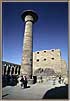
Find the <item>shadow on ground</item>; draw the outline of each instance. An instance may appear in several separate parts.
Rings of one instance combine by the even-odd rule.
[[[68,85],[65,86],[59,87],[57,87],[52,89],[46,92],[44,96],[43,95],[43,99],[68,99]]]
[[[30,88],[30,86],[28,86],[24,88],[23,86],[23,90],[24,89]]]
[[[17,75],[10,75],[12,76],[8,75],[4,75],[3,77],[2,75],[2,87],[11,86],[16,86],[18,82],[18,79],[17,81],[18,77]]]
[[[6,94],[1,96],[4,97],[10,94]]]

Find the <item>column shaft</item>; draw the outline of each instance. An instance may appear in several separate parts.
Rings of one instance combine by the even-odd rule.
[[[31,65],[31,61],[30,61],[32,58],[32,22],[31,21],[27,21],[25,27],[24,40],[23,52],[22,63],[22,69],[23,73],[30,76],[32,73],[32,72],[31,69],[32,71],[31,67],[32,69]]]
[[[22,58],[21,69],[21,73],[24,75],[26,75],[30,78],[32,78],[32,60],[33,56],[32,51],[33,47],[32,46],[32,24],[33,24],[37,21],[38,17],[36,13],[34,11],[30,10],[27,10],[23,12],[21,16],[23,21],[25,21],[25,28],[24,37],[23,50]]]

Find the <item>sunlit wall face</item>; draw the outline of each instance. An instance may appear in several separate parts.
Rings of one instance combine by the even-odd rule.
[[[32,3],[32,2],[27,3],[25,2],[21,3],[17,2],[3,2],[2,7],[2,26],[3,42],[3,60],[15,63],[21,64],[22,52],[23,41],[24,33],[24,24],[21,18],[21,13],[23,10],[27,10],[30,9],[36,11],[38,15],[38,19],[37,23],[34,24],[33,33],[33,51],[42,50],[46,50],[59,48],[61,50],[62,54],[62,58],[64,58],[68,64],[68,4],[63,2],[57,3],[53,2],[36,2]]]

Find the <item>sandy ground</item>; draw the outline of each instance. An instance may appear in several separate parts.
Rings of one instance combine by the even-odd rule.
[[[33,85],[27,85],[31,87],[30,88],[26,88],[26,89],[20,87],[20,85],[14,86],[15,87],[8,86],[4,88],[3,89],[2,91],[3,99],[18,100],[35,100],[38,99],[36,100],[40,99],[39,100],[43,98],[43,97],[46,92],[47,91],[51,89],[52,88],[63,86],[65,86],[62,82],[62,84],[57,83],[59,82],[57,80],[55,85],[53,85],[53,81],[51,80],[49,80],[49,81],[41,83],[31,84]]]

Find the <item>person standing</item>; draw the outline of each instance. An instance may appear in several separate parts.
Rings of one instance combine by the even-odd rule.
[[[58,81],[61,85],[61,74],[59,77],[59,81]]]
[[[27,88],[27,82],[28,84],[27,78],[28,77],[24,76],[24,88]]]
[[[21,88],[23,88],[24,83],[24,79],[22,75],[21,77],[21,81],[20,79],[21,83]]]
[[[43,81],[43,79],[41,75],[40,80],[41,78],[41,84]]]

